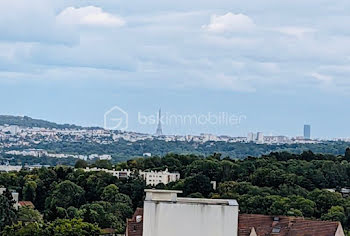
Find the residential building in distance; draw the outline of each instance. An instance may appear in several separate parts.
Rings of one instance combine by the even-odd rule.
[[[247,142],[254,142],[256,140],[255,135],[254,133],[250,132],[249,132],[247,136]]]
[[[311,125],[304,125],[304,139],[306,140],[310,140],[311,138]]]
[[[121,170],[119,171],[106,169],[94,167],[92,168],[86,167],[88,168],[82,169],[86,172],[105,172],[110,174],[120,179],[125,179],[130,178],[133,173],[133,171],[125,169],[126,170]]]
[[[264,143],[264,136],[262,132],[258,132],[257,135],[257,143],[261,143],[260,144]]]
[[[156,186],[157,185],[161,183],[165,185],[166,185],[171,182],[175,182],[179,180],[180,180],[180,174],[178,173],[170,173],[167,168],[165,171],[139,171],[139,175],[146,181],[146,185]]]
[[[22,168],[22,166],[5,165],[0,165],[0,172],[19,172]]]
[[[249,134],[248,132],[247,138],[247,142],[253,142],[261,144],[264,143],[264,136],[262,132],[252,133],[251,131]]]
[[[265,236],[269,235],[282,236],[345,236],[341,223],[328,221],[311,220],[300,217],[239,214],[239,206],[236,200],[203,199],[180,198],[176,196],[182,191],[150,190],[146,190],[146,198],[144,202],[144,208],[138,208],[132,218],[127,221],[126,236],[221,236]]]

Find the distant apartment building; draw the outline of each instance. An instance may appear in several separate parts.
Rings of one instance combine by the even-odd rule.
[[[146,198],[144,202],[144,208],[138,208],[132,218],[127,221],[126,236],[265,236],[269,235],[280,236],[345,236],[344,232],[340,222],[336,222],[312,220],[305,219],[301,217],[277,216],[243,214],[239,214],[239,206],[236,200],[204,199],[181,198],[176,195],[182,192],[180,191],[152,190],[146,190]]]
[[[258,132],[257,135],[257,141],[256,139],[257,143],[263,144],[261,143],[264,143],[264,136],[262,132]]]
[[[304,139],[308,140],[311,139],[311,125],[304,125]]]
[[[290,143],[291,141],[288,137],[284,136],[264,136],[264,143],[269,144],[275,144]]]
[[[6,165],[0,165],[0,172],[19,172],[22,168],[22,166],[18,166]]]
[[[253,142],[260,143],[260,144],[264,143],[264,136],[262,132],[252,133],[251,131],[249,134],[248,132],[247,138],[247,142]]]
[[[139,171],[139,175],[146,181],[146,185],[156,186],[157,185],[161,183],[165,185],[166,185],[171,182],[175,182],[179,180],[180,180],[180,174],[178,173],[170,173],[167,168],[165,171]]]
[[[110,174],[120,179],[125,179],[130,178],[133,173],[133,171],[125,169],[126,170],[118,170],[120,171],[106,169],[100,168],[95,168],[97,167],[91,168],[87,167],[86,169],[82,169],[86,172],[105,172]]]

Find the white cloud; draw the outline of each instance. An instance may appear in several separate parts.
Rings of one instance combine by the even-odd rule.
[[[214,79],[211,77],[206,78],[206,86],[208,86],[212,88],[228,90],[239,92],[255,92],[256,90],[251,84],[250,82],[243,78],[240,78],[236,76],[231,76],[223,74],[218,74],[220,75],[215,76]]]
[[[93,6],[86,6],[88,7],[77,8],[73,7],[69,7],[65,9],[57,16],[57,20],[59,23],[68,24],[80,25],[95,26],[119,27],[126,25],[126,23],[124,19],[118,16],[110,14],[104,11],[100,8]]]
[[[234,14],[230,12],[228,13],[220,16],[216,15],[212,15],[211,17],[210,24],[206,25],[203,25],[202,28],[210,32],[216,33],[233,32],[252,31],[255,27],[255,25],[252,19],[246,15],[242,14]]]
[[[284,34],[295,37],[299,39],[301,39],[305,37],[306,35],[311,34],[316,32],[318,30],[312,29],[314,28],[299,27],[291,26],[287,26],[289,27],[284,27],[276,28],[276,32],[277,31]]]
[[[310,74],[312,75],[311,76],[320,81],[325,83],[329,83],[333,81],[333,77],[326,75],[315,72]]]
[[[56,15],[54,7],[51,1],[45,0],[34,0],[30,1],[24,0],[1,0],[0,15],[0,41],[15,42],[32,42],[45,43],[72,44],[76,43],[78,40],[77,34],[69,29],[60,26],[56,24]]]

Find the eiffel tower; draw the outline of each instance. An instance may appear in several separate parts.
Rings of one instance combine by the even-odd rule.
[[[156,135],[159,136],[163,135],[162,131],[161,116],[161,109],[159,109],[158,120],[158,126],[156,131]]]

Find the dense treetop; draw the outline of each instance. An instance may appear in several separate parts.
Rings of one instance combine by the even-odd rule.
[[[301,154],[295,154],[284,152],[276,152],[260,157],[248,157],[243,160],[236,160],[216,154],[205,157],[194,155],[167,154],[163,157],[139,158],[119,163],[115,166],[107,161],[99,161],[92,166],[108,168],[142,170],[163,170],[167,168],[171,171],[181,173],[181,179],[166,186],[159,184],[155,188],[183,190],[183,196],[199,198],[203,197],[212,198],[232,198],[238,200],[241,213],[252,213],[274,215],[302,216],[307,218],[340,221],[347,230],[350,225],[350,198],[345,198],[339,193],[326,190],[331,188],[338,191],[342,188],[350,186],[350,155],[333,155],[315,154],[310,151],[306,151]],[[126,219],[130,217],[135,209],[143,206],[144,189],[150,187],[137,175],[127,180],[120,180],[110,174],[102,172],[85,172],[81,169],[89,164],[79,160],[76,164],[76,168],[61,166],[24,171],[16,173],[0,173],[0,185],[19,192],[20,199],[32,201],[36,207],[36,211],[15,211],[5,197],[0,198],[0,203],[4,210],[0,211],[0,217],[8,220],[1,222],[0,228],[4,233],[16,231],[21,232],[30,232],[34,230],[52,235],[69,235],[69,233],[51,231],[47,233],[44,229],[65,229],[67,224],[91,235],[96,234],[101,228],[114,228],[119,234],[124,232]],[[219,186],[216,190],[212,189],[211,181],[216,181]],[[34,219],[30,223],[25,219]]]

